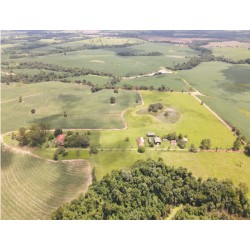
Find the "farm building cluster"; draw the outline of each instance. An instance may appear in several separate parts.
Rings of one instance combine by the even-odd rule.
[[[186,143],[188,143],[188,139],[187,136],[184,136],[184,138],[181,134],[178,136],[174,133],[163,136],[162,138],[159,136],[154,132],[148,132],[146,135],[148,144],[151,145],[161,145],[163,141],[164,142],[170,142],[170,145],[173,146],[178,146],[182,148],[184,148]],[[144,137],[139,137],[136,139],[138,147],[145,146],[146,139],[145,141]]]

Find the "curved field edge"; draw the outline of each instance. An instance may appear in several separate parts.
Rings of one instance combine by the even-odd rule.
[[[126,127],[123,115],[123,111],[132,106],[137,105],[136,100],[140,101],[140,97],[137,91],[119,90],[119,93],[114,93],[114,90],[108,89],[92,93],[89,87],[77,84],[68,84],[56,82],[50,82],[46,83],[40,83],[24,85],[3,86],[1,93],[2,95],[1,105],[2,113],[2,124],[1,129],[3,133],[13,130],[17,130],[21,127],[27,127],[34,123],[42,123],[49,124],[51,129],[60,128],[69,128],[80,129],[84,128],[105,129],[111,129],[116,128],[120,129]],[[110,104],[110,99],[113,95],[116,99],[115,104]],[[20,103],[18,100],[21,95],[23,101]],[[31,109],[35,109],[35,114],[31,114]],[[67,117],[63,117],[66,111]]]
[[[1,153],[1,219],[4,220],[35,220],[50,219],[52,212],[66,202],[68,202],[75,198],[82,192],[86,192],[92,181],[92,173],[90,165],[86,160],[63,161],[57,162],[50,161],[30,155],[26,153],[17,153],[11,149],[3,145],[2,144]]]

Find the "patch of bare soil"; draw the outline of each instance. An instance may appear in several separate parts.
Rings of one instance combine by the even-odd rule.
[[[157,112],[156,118],[163,122],[171,124],[175,124],[179,119],[181,114],[177,110],[172,107],[169,107],[167,108],[162,111],[158,113]]]

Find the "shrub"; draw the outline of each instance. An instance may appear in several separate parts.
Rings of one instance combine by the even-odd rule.
[[[58,154],[55,153],[53,157],[53,160],[57,161],[58,159]]]
[[[138,149],[139,154],[140,153],[144,153],[145,151],[145,147],[144,146],[140,146]]]
[[[98,153],[98,149],[95,147],[91,146],[90,150],[89,151],[90,156],[92,154],[97,154]]]
[[[111,98],[110,96],[110,103],[113,104],[116,102],[116,98],[112,96]]]
[[[197,152],[197,149],[194,144],[191,144],[189,151],[195,153]]]
[[[207,150],[211,148],[211,140],[209,139],[203,139],[201,142],[200,149],[204,149]]]

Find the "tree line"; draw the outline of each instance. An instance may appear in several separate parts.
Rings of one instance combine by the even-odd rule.
[[[189,48],[199,52],[198,57],[196,56],[190,58],[189,61],[185,62],[181,64],[174,64],[172,68],[168,66],[169,69],[174,70],[186,70],[191,69],[203,62],[215,61],[219,61],[234,64],[250,64],[250,58],[238,60],[234,60],[223,56],[216,56],[212,55],[212,50],[207,48],[201,47],[202,46],[208,44],[208,41],[192,41],[194,42],[188,44]]]
[[[110,219],[115,220],[144,220],[165,219],[169,214],[172,208],[176,206],[183,205],[186,209],[190,206],[195,209],[203,211],[199,214],[203,219],[208,218],[213,212],[213,218],[220,219],[222,213],[227,215],[226,219],[236,217],[250,218],[250,205],[246,195],[248,191],[246,185],[241,183],[237,187],[229,180],[219,180],[212,178],[205,180],[200,178],[196,179],[187,169],[181,167],[177,168],[166,166],[161,160],[155,161],[149,159],[146,161],[137,161],[132,167],[120,170],[115,170],[111,173],[107,175],[101,180],[96,182],[91,186],[86,194],[80,194],[78,198],[58,208],[52,215],[52,219],[60,220],[65,219],[84,220],[88,219],[95,220],[106,220]],[[184,218],[179,214],[175,218],[180,219]]]

